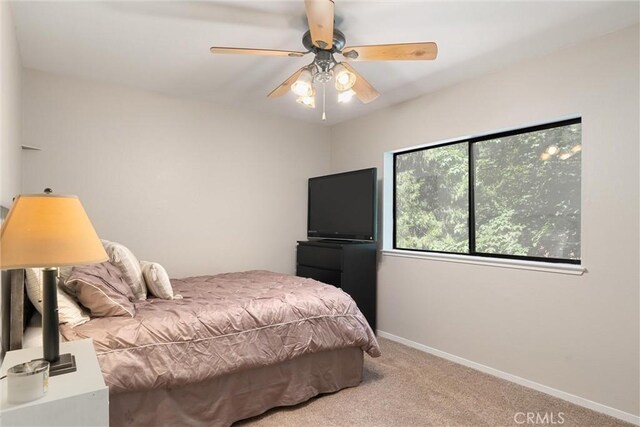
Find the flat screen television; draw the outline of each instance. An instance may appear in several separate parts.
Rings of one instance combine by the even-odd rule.
[[[308,227],[307,236],[311,239],[326,239],[375,241],[377,236],[377,168],[366,169],[312,178],[309,179],[308,200]]]

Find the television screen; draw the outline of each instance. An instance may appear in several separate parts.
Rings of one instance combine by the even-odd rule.
[[[376,168],[361,170],[312,178],[309,181],[308,208],[308,238],[323,238],[376,241],[377,180],[377,172]]]

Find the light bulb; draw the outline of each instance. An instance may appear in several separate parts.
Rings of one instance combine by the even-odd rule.
[[[350,79],[348,74],[346,72],[341,72],[337,77],[337,81],[342,85],[344,85],[348,84]]]
[[[545,152],[540,156],[541,160],[546,161],[550,159],[551,155],[546,152]]]
[[[577,153],[581,151],[582,147],[581,148],[581,144],[577,144],[571,148],[571,150],[573,153]]]
[[[312,76],[311,72],[306,68],[300,75],[296,81],[292,84],[291,88],[292,92],[300,97],[307,97],[312,96],[313,89],[312,80]]]
[[[554,154],[558,153],[559,149],[558,147],[554,145],[551,145],[547,147],[545,151],[550,155],[554,155]]]
[[[570,152],[563,152],[557,157],[562,160],[567,160],[568,158],[572,157],[574,153]]]
[[[356,81],[356,75],[347,69],[342,63],[338,63],[333,69],[334,74],[335,78],[335,88],[339,91],[345,91],[351,89],[354,85]]]
[[[341,103],[346,103],[350,101],[356,93],[351,89],[341,92],[339,92],[338,97],[338,102]]]

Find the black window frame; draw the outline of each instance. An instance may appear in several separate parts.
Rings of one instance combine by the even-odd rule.
[[[582,265],[582,252],[579,259],[574,259],[498,254],[481,253],[476,251],[475,197],[475,173],[474,144],[479,142],[556,128],[578,124],[582,125],[582,118],[578,117],[549,123],[473,137],[400,151],[393,153],[393,189],[392,193],[393,203],[393,237],[392,248],[398,250],[426,253],[450,254],[470,257],[495,258],[541,262]],[[468,201],[469,205],[468,232],[469,253],[439,251],[422,249],[397,248],[397,222],[396,218],[397,208],[397,156],[414,152],[423,151],[451,145],[468,143]],[[579,244],[582,248],[582,239]]]

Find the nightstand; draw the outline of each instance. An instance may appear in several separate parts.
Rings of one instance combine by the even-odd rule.
[[[109,426],[108,411],[109,393],[100,369],[91,339],[60,343],[60,353],[71,353],[76,357],[77,371],[72,373],[50,377],[48,391],[42,398],[21,404],[7,403],[7,379],[0,380],[0,425],[23,426]],[[26,348],[6,353],[0,372],[0,376],[4,376],[9,368],[17,364],[37,358],[42,358],[42,347]]]

